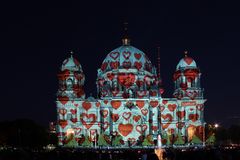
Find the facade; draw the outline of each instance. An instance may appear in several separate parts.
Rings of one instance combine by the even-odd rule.
[[[98,71],[96,83],[97,87],[98,98],[89,97],[85,99],[85,94],[83,89],[85,78],[81,65],[72,55],[68,58],[64,60],[58,75],[59,83],[59,88],[56,101],[57,107],[57,126],[58,145],[63,146],[86,147],[96,147],[100,146],[113,147],[131,147],[154,146],[160,145],[164,146],[196,144],[203,145],[205,140],[204,129],[205,122],[203,118],[204,104],[206,100],[203,97],[203,90],[200,85],[201,72],[193,59],[186,54],[179,62],[173,77],[175,88],[172,98],[166,98],[162,97],[163,90],[161,83],[160,74],[148,58],[147,55],[140,50],[130,45],[130,40],[127,38],[123,38],[123,45],[113,50],[107,55]]]

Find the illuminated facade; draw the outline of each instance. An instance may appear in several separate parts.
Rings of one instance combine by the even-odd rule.
[[[179,62],[173,77],[175,88],[173,98],[165,98],[161,97],[163,90],[161,86],[160,72],[158,75],[156,69],[146,55],[140,50],[130,45],[130,40],[124,37],[123,45],[110,52],[104,60],[98,71],[96,83],[97,87],[98,99],[92,97],[86,98],[83,88],[85,77],[81,65],[72,55],[63,62],[61,69],[58,75],[59,83],[59,89],[57,93],[57,127],[58,143],[60,146],[91,147],[101,146],[112,147],[129,147],[156,146],[160,140],[162,146],[181,145],[185,145],[192,143],[203,145],[204,139],[204,123],[203,115],[205,99],[203,97],[203,90],[200,85],[200,79],[201,73],[194,60],[186,55]]]

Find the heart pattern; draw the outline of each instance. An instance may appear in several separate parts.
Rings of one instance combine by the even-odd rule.
[[[162,104],[165,105],[168,103],[168,100],[162,100]]]
[[[61,127],[63,129],[68,125],[68,121],[64,120],[59,120],[59,123],[58,123]]]
[[[71,120],[74,124],[75,123],[77,122],[77,118],[71,118]]]
[[[148,113],[148,109],[143,109],[141,110],[142,114],[146,116]]]
[[[130,112],[125,112],[123,113],[123,117],[125,120],[129,120],[130,116],[131,118],[132,113]]]
[[[119,119],[119,115],[117,114],[112,114],[111,117],[113,121],[114,122],[115,122]]]
[[[189,114],[188,119],[189,117],[189,121],[190,120],[193,122],[197,121],[199,119],[199,115],[197,114]]]
[[[177,107],[177,105],[175,104],[169,104],[168,107],[169,111],[173,112]]]
[[[118,69],[119,66],[119,62],[117,60],[116,62],[112,62],[110,63],[110,67],[113,69]]]
[[[121,101],[119,100],[113,100],[111,101],[111,105],[116,111],[121,105]]]
[[[142,109],[144,107],[145,103],[145,101],[141,100],[137,100],[136,102],[136,106],[140,109]]]
[[[140,62],[135,62],[134,65],[136,69],[140,70],[142,67],[142,63]]]
[[[111,52],[109,56],[113,59],[116,60],[119,56],[119,52]]]
[[[189,66],[193,61],[193,59],[189,57],[185,57],[184,60]]]
[[[127,59],[129,59],[130,55],[131,57],[131,52],[127,51],[123,51],[122,53],[124,58]]]
[[[89,102],[84,101],[82,104],[82,106],[87,112],[91,107],[91,103]]]
[[[108,115],[108,110],[101,110],[101,114],[105,119]]]
[[[68,104],[69,98],[70,97],[65,96],[59,96],[58,99],[64,106],[67,102]]]
[[[141,115],[135,115],[134,117],[133,115],[133,119],[136,123],[137,122],[141,119]]]
[[[131,124],[122,124],[122,123],[118,125],[118,129],[120,134],[125,137],[129,135],[132,131],[133,129],[133,125]]]
[[[163,113],[161,116],[163,120],[161,120],[163,121],[161,122],[166,121],[166,123],[162,123],[162,128],[162,129],[166,130],[164,129],[168,128],[171,123],[173,119],[173,116],[170,114],[163,115]]]
[[[134,56],[138,61],[140,59],[142,55],[139,53],[135,53]]]
[[[185,111],[178,111],[176,112],[177,118],[178,116],[180,120],[184,118],[185,116]]]
[[[83,128],[75,127],[77,128],[73,128],[76,136],[80,136],[82,129]]]
[[[63,108],[64,109],[59,109],[59,113],[63,116],[67,113],[67,110]]]
[[[77,109],[71,109],[70,111],[74,116],[77,112]]]
[[[96,121],[96,117],[97,118],[95,114],[90,114],[82,113],[80,117],[80,119],[83,125],[84,126],[88,129],[92,127]]]
[[[136,131],[140,133],[141,134],[143,134],[147,129],[147,125],[145,124],[141,125],[137,125],[136,127]]]
[[[150,101],[150,105],[154,108],[158,106],[158,101]]]

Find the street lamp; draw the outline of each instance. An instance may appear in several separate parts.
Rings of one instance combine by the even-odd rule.
[[[215,125],[214,123],[214,128],[216,128],[216,130],[219,126],[220,125],[216,123]]]

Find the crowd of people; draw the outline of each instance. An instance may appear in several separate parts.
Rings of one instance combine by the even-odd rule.
[[[106,150],[84,149],[57,148],[53,150],[40,149],[18,148],[9,148],[0,150],[0,160],[158,160],[159,158],[162,160],[240,160],[240,148],[236,147],[237,148],[229,148],[227,149],[223,147],[219,148],[205,148],[201,149],[199,148],[177,149],[170,148],[166,149],[162,149],[160,157],[158,157],[153,149],[144,150],[142,149],[138,149]]]

